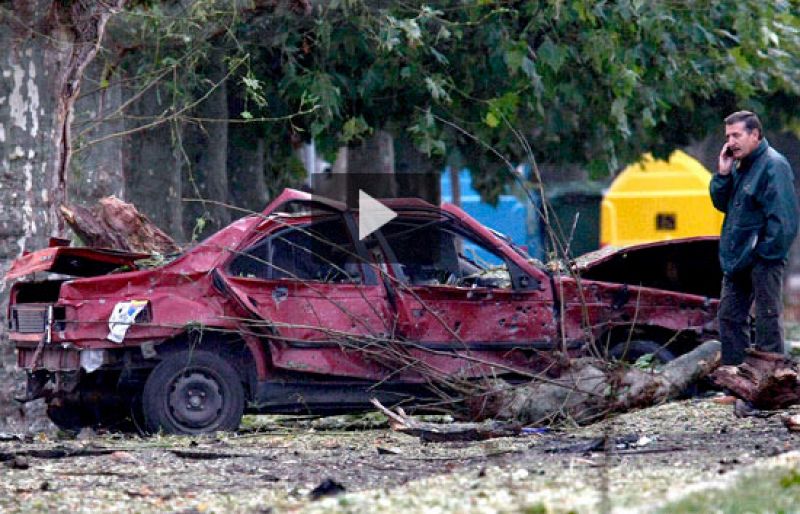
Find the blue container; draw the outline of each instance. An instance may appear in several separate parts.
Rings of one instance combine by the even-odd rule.
[[[493,206],[481,200],[480,194],[472,187],[470,170],[465,168],[459,171],[459,179],[461,195],[461,208],[471,216],[484,225],[507,236],[516,244],[526,247],[530,256],[541,260],[544,255],[544,247],[540,219],[538,212],[538,206],[531,205],[524,193],[517,195],[511,194],[510,187],[508,193],[500,195],[497,205]],[[441,183],[441,192],[442,202],[452,202],[452,188],[449,169],[442,172]],[[478,257],[492,264],[501,264],[498,258],[472,245],[471,250],[476,252]],[[534,194],[534,199],[539,202],[539,194]],[[464,249],[470,252],[470,245]]]

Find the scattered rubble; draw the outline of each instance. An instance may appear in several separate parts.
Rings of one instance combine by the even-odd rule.
[[[245,432],[201,437],[156,436],[146,439],[101,433],[86,441],[43,440],[0,442],[2,451],[27,451],[28,469],[3,468],[0,484],[0,512],[94,511],[99,512],[259,512],[348,513],[371,512],[439,512],[443,514],[469,512],[599,512],[605,495],[612,512],[656,511],[666,501],[683,497],[692,486],[708,484],[798,447],[798,436],[789,432],[777,416],[770,418],[734,418],[730,406],[717,404],[705,399],[690,399],[625,413],[592,425],[481,441],[420,443],[419,438],[383,428],[350,429],[354,418],[247,417]],[[107,454],[51,458],[34,457],[29,450],[51,450],[60,447],[112,450]],[[310,493],[328,477],[346,487],[346,492],[312,501]],[[224,454],[223,459],[197,459],[180,457],[173,451]],[[443,417],[413,417],[419,422],[445,422]],[[396,449],[396,454],[378,454],[376,447]],[[798,415],[800,407],[793,407],[785,414]],[[575,448],[567,452],[548,451],[559,448]],[[334,447],[324,443],[332,439],[339,444]],[[377,414],[371,413],[370,424],[377,420]]]

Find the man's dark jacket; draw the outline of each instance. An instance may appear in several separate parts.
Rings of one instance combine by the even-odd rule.
[[[725,176],[716,173],[710,183],[710,196],[715,207],[725,213],[720,242],[720,262],[724,273],[730,275],[746,269],[757,259],[768,261],[782,261],[786,258],[798,230],[798,201],[794,186],[794,173],[785,157],[770,147],[765,138],[750,155],[736,163],[731,173]]]

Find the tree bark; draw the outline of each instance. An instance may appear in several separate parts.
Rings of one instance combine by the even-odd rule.
[[[109,195],[114,195],[121,199],[125,197],[123,162],[123,139],[119,137],[108,137],[123,132],[125,125],[121,116],[114,115],[124,101],[122,88],[113,71],[114,66],[105,59],[97,58],[87,67],[81,94],[75,103],[74,116],[72,127],[74,149],[67,182],[67,187],[69,202],[90,205]],[[102,139],[99,143],[93,145],[92,141]]]
[[[183,143],[187,160],[183,181],[184,197],[190,200],[184,204],[183,221],[184,234],[193,238],[202,239],[230,223],[231,218],[230,209],[224,206],[228,203],[227,153],[228,143],[228,110],[226,76],[225,52],[223,48],[216,47],[211,52],[205,69],[201,71],[210,83],[208,87],[215,87],[208,96],[194,111],[194,115],[201,120],[187,125],[184,132]]]
[[[738,366],[723,366],[716,370],[712,376],[715,383],[720,386],[728,389],[737,396],[749,402],[758,409],[777,409],[800,403],[800,382],[798,381],[800,370],[797,362],[781,354],[756,351],[751,351],[745,358],[744,362]]]
[[[397,196],[402,197],[418,197],[438,206],[441,202],[440,170],[443,164],[436,159],[429,157],[418,151],[409,137],[405,135],[395,135],[394,140],[394,147],[395,169],[397,185]]]
[[[180,242],[184,240],[182,220],[183,205],[181,201],[183,192],[179,161],[174,142],[180,137],[181,128],[176,123],[166,122],[144,130],[136,132],[127,137],[124,147],[124,167],[126,199],[132,203],[156,225],[166,232],[174,239]],[[168,101],[169,95],[165,88],[156,85],[147,90],[131,106],[131,113],[144,121],[126,126],[126,130],[133,130],[165,112],[169,107]]]
[[[265,181],[265,148],[264,139],[254,134],[250,138],[246,137],[250,131],[245,130],[241,127],[229,126],[228,167],[229,193],[232,204],[239,208],[254,212],[261,212],[266,206],[269,198]],[[239,211],[230,213],[234,216],[238,217],[247,213]]]
[[[112,195],[101,199],[91,208],[66,204],[61,207],[61,212],[66,222],[81,239],[84,246],[143,253],[173,254],[181,250],[175,242],[143,215],[131,204],[124,202]]]
[[[467,404],[471,409],[474,420],[490,418],[513,421],[528,425],[540,425],[568,419],[580,424],[587,424],[612,413],[650,406],[673,399],[681,394],[689,384],[710,373],[719,366],[720,346],[719,341],[707,341],[692,351],[667,364],[661,372],[648,372],[632,367],[612,368],[607,362],[592,358],[576,359],[562,375],[552,380],[535,380],[524,386],[513,386],[501,380],[490,382],[489,393],[483,396],[468,399]]]
[[[63,225],[58,214],[58,207],[67,197],[66,185],[72,150],[70,127],[74,105],[79,94],[83,72],[95,55],[109,17],[124,4],[124,0],[58,2],[50,0],[16,0],[0,4],[0,48],[5,49],[0,59],[0,277],[4,276],[11,259],[45,244],[50,236],[62,235]],[[0,416],[13,414],[18,421],[25,411],[13,406],[11,398],[22,383],[13,373],[13,357],[8,346],[3,345],[3,368],[0,372]],[[0,293],[5,291],[5,281],[0,278]],[[0,306],[0,317],[4,317],[5,308]]]

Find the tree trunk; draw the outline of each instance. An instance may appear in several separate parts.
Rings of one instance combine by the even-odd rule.
[[[121,116],[113,116],[124,100],[120,83],[112,74],[112,68],[105,60],[97,58],[87,68],[81,95],[76,102],[74,119],[72,125],[73,143],[75,147],[67,183],[68,196],[71,203],[90,205],[109,195],[114,195],[122,199],[125,195],[123,165],[123,139],[112,135],[121,133],[126,128]],[[103,139],[97,143],[92,141]]]
[[[390,174],[394,173],[394,155],[393,138],[390,133],[383,131],[377,131],[374,135],[362,142],[361,144],[349,146],[347,168],[348,173],[371,174]]]
[[[227,164],[229,197],[232,204],[239,208],[255,212],[261,212],[266,205],[269,197],[266,186],[265,177],[265,146],[264,139],[259,134],[259,130],[250,125],[236,124],[230,124],[228,131],[228,143]],[[231,216],[239,217],[246,213],[241,211],[232,211]]]
[[[124,165],[126,200],[132,203],[157,226],[166,232],[174,239],[180,242],[184,241],[182,219],[182,185],[179,161],[175,147],[175,142],[180,134],[180,127],[171,122],[166,122],[135,133],[127,138],[124,148]],[[161,115],[169,108],[169,95],[165,88],[157,85],[145,91],[143,95],[131,105],[131,112],[135,117],[146,120],[127,126],[126,130],[132,130],[151,121],[153,117]]]
[[[163,255],[176,253],[180,250],[176,243],[144,216],[132,205],[112,196],[100,199],[92,208],[66,204],[61,207],[62,216],[66,222],[81,239],[84,245],[91,247],[150,254],[157,253]]]
[[[728,389],[735,395],[753,404],[754,407],[761,409],[779,409],[800,403],[800,367],[795,360],[784,355],[753,350],[748,353],[741,365],[735,366],[723,366],[716,370],[712,376],[715,383],[719,386]]]
[[[352,206],[357,206],[360,189],[368,194],[376,198],[391,198],[396,196],[397,189],[394,177],[394,150],[392,134],[384,131],[377,131],[374,135],[360,143],[341,148],[330,172],[312,174],[312,189],[314,194],[345,202]]]
[[[394,147],[395,167],[397,186],[397,196],[402,197],[418,197],[437,205],[441,203],[440,170],[443,165],[439,160],[427,156],[417,150],[410,138],[404,135],[394,137]]]
[[[705,342],[690,352],[668,363],[661,372],[646,372],[633,367],[610,367],[607,362],[592,358],[570,360],[569,367],[557,379],[535,380],[524,386],[512,386],[501,380],[489,381],[489,394],[467,399],[466,405],[471,408],[473,420],[491,418],[518,422],[528,425],[540,425],[568,419],[580,424],[586,424],[612,413],[650,406],[676,398],[692,383],[714,371],[720,363],[720,342],[711,340]]]
[[[70,126],[74,104],[79,94],[84,69],[94,58],[109,16],[124,4],[124,0],[107,0],[103,2],[55,2],[51,0],[17,0],[0,5],[0,45],[4,50],[0,63],[0,156],[0,277],[4,275],[11,260],[23,252],[45,245],[50,236],[61,234],[63,228],[58,213],[59,204],[66,199],[66,179],[71,157]],[[0,417],[25,413],[12,405],[11,398],[22,382],[13,376],[13,357],[7,346],[3,345],[3,368],[0,372]],[[0,278],[0,293],[5,291],[5,282]],[[6,309],[0,306],[0,318]]]
[[[194,110],[194,114],[199,120],[188,125],[184,132],[183,143],[187,159],[184,177],[184,197],[191,200],[184,204],[184,233],[189,237],[201,239],[217,231],[229,223],[231,218],[230,211],[224,204],[228,203],[227,151],[228,141],[228,115],[227,88],[224,79],[227,72],[224,49],[216,47],[211,53],[205,70],[200,71],[216,88],[211,91],[206,99]]]

